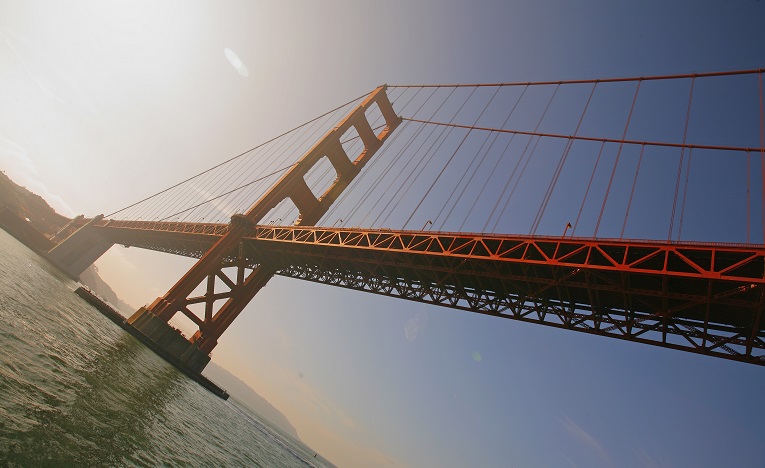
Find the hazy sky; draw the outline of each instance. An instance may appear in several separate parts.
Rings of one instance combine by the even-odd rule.
[[[82,1],[56,2],[0,0],[0,166],[11,178],[40,194],[65,215],[110,213],[249,148],[384,83],[496,82],[616,77],[758,68],[765,66],[765,1],[626,1],[233,2]],[[275,277],[254,300],[216,347],[212,359],[235,373],[287,415],[305,442],[334,462],[344,466],[760,466],[765,458],[760,429],[765,376],[762,368],[688,354]],[[192,260],[116,246],[96,264],[120,296],[136,307],[160,297],[192,264]]]

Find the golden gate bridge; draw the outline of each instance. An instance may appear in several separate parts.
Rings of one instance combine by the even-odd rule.
[[[202,371],[221,336],[269,279],[278,275],[501,317],[762,365],[765,361],[765,128],[762,69],[726,72],[623,78],[515,83],[381,86],[275,138],[114,213],[71,223],[59,236],[67,238],[47,254],[51,260],[75,278],[115,243],[196,258],[198,262],[164,295],[129,318],[131,325],[194,372]],[[167,323],[179,313],[198,328],[189,341]]]

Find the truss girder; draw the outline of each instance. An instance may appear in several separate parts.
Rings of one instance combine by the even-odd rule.
[[[266,263],[283,266],[277,274],[357,290],[460,309],[760,364],[765,364],[765,325],[761,321],[765,298],[765,248],[753,245],[652,242],[375,230],[298,227],[254,226],[242,236],[242,256],[249,264]],[[194,257],[200,256],[225,230],[223,225],[193,225],[189,223],[165,223],[118,222],[102,226],[116,242]]]
[[[319,245],[328,245],[375,250],[395,251],[464,258],[477,258],[529,264],[581,267],[596,270],[656,274],[676,277],[721,279],[765,284],[765,247],[740,244],[669,243],[642,241],[620,241],[604,239],[583,239],[452,233],[438,233],[403,231],[258,226],[245,236],[253,239]]]
[[[584,332],[759,364],[765,364],[765,333],[759,323],[758,310],[762,309],[762,296],[757,300],[735,300],[730,296],[717,301],[686,294],[672,294],[667,298],[656,292],[640,290],[624,292],[620,277],[606,278],[600,273],[582,269],[576,272],[559,270],[557,279],[537,279],[532,276],[478,273],[469,263],[436,261],[432,268],[409,264],[402,258],[381,258],[379,262],[361,260],[326,248],[311,254],[295,251],[269,250],[267,255],[288,259],[289,266],[276,273],[280,275],[377,294]],[[721,316],[727,312],[731,321],[713,320],[712,310]],[[539,290],[554,284],[555,294],[539,294]],[[624,294],[634,297],[630,305],[624,306]]]

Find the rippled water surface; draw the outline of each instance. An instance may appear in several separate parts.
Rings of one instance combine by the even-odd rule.
[[[318,463],[307,448],[282,435],[234,403],[220,400],[161,359],[74,294],[77,285],[0,229],[0,465],[19,466],[314,466]]]

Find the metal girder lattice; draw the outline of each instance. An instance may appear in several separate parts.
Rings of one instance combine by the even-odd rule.
[[[759,364],[765,364],[765,336],[762,323],[765,249],[753,245],[685,244],[459,234],[260,226],[246,239],[266,257],[277,256],[290,265],[277,274],[379,294],[492,315]]]
[[[765,280],[765,249],[761,246],[726,244],[640,242],[593,239],[581,239],[331,228],[255,226],[243,233],[241,256],[250,265],[263,262],[279,267],[277,274],[400,298],[542,324],[748,362],[763,364],[765,349],[762,320]],[[220,228],[148,224],[114,225],[103,228],[116,242],[197,256],[216,240]],[[228,255],[229,263],[235,261],[233,253]]]
[[[352,262],[325,252],[320,258],[290,256],[290,266],[278,271],[279,275],[414,301],[611,337],[758,364],[765,365],[765,333],[760,329],[708,321],[709,305],[696,298],[684,298],[679,295],[660,296],[636,291],[632,294],[625,292],[623,286],[629,279],[623,276],[610,278],[593,271],[561,269],[548,281],[535,281],[532,276],[520,275],[507,275],[500,279],[465,270],[459,262],[439,262],[426,269],[421,266],[413,267],[400,259],[366,263]],[[694,311],[706,315],[704,320],[673,314],[672,309]],[[573,299],[572,289],[586,289],[590,302]],[[624,295],[624,307],[619,307],[600,296]],[[732,300],[726,302],[731,308],[741,304]],[[469,282],[463,281],[466,275],[473,276]],[[533,268],[527,267],[525,271],[530,274]],[[675,307],[668,307],[670,301]]]

